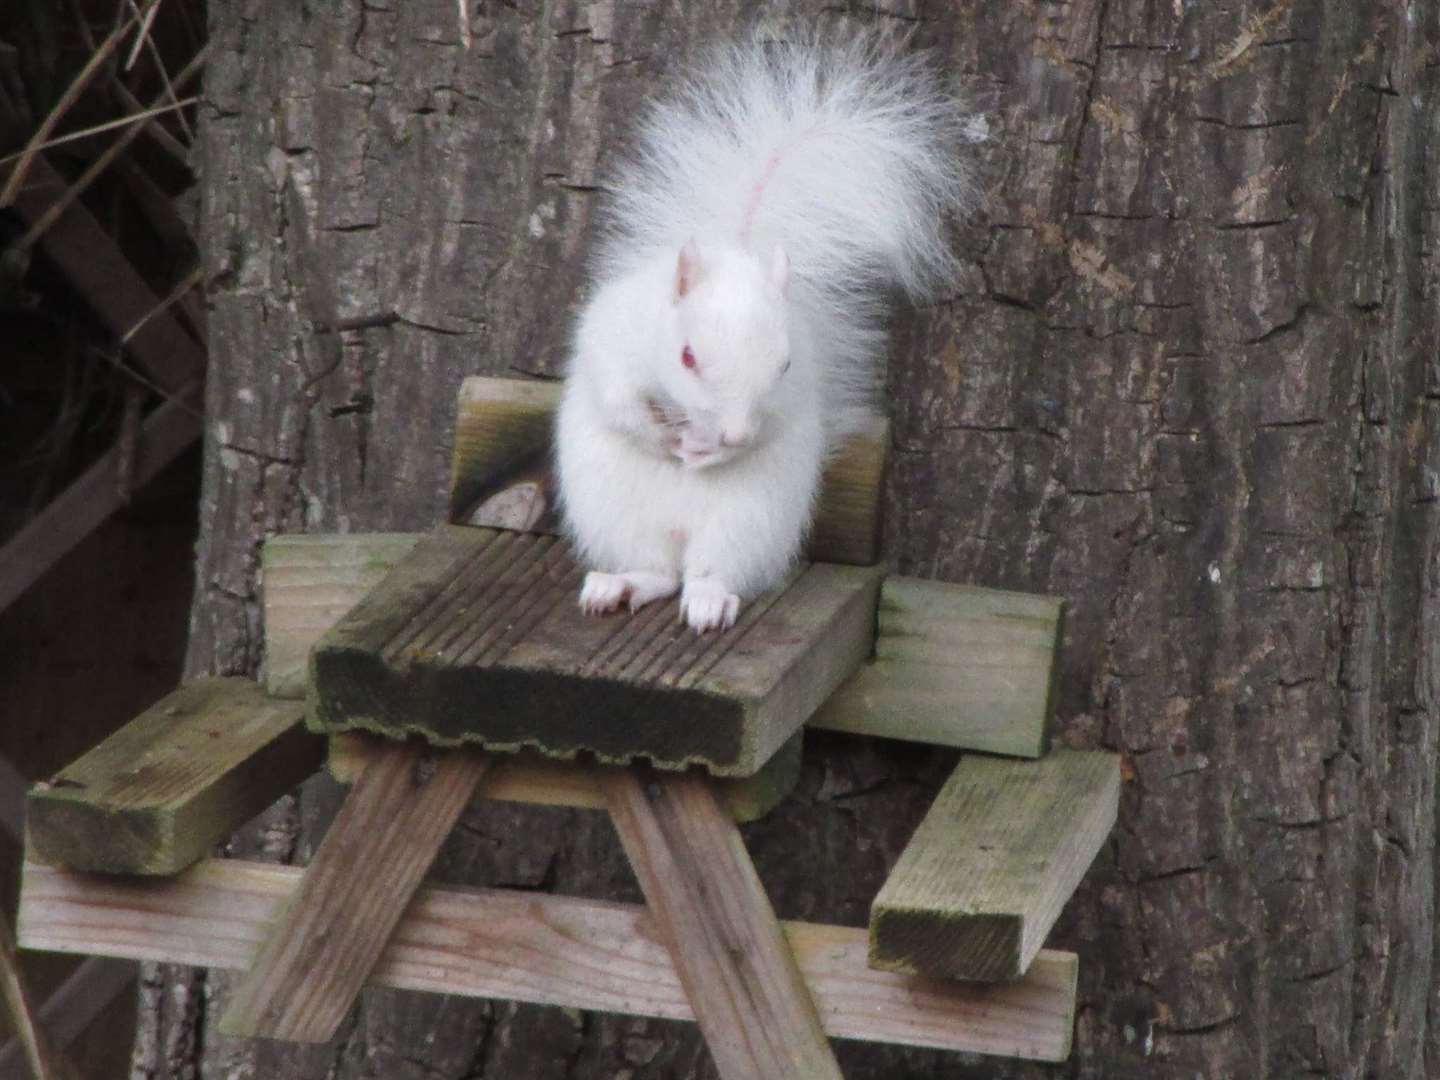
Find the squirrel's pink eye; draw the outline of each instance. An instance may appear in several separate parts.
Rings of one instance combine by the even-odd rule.
[[[692,349],[687,344],[683,349],[681,358],[682,364],[686,369],[694,371],[696,367],[696,360]]]

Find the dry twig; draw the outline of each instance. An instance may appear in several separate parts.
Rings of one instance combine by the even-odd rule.
[[[31,137],[0,193],[0,208],[7,207],[14,203],[15,196],[29,171],[31,160],[50,136],[60,119],[76,101],[105,61],[113,52],[135,21],[133,16],[113,30],[95,51],[85,65],[73,80]]]
[[[47,212],[35,221],[20,240],[14,245],[15,249],[23,251],[31,247],[90,184],[123,152],[139,133],[143,126],[137,124],[129,127],[105,152],[101,154],[61,196],[56,199]],[[208,42],[187,64],[174,81],[175,88],[180,88],[202,67],[210,48]],[[157,107],[162,99],[156,99],[151,108]]]

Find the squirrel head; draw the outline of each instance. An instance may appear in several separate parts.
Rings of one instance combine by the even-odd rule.
[[[707,246],[704,252],[692,237],[678,252],[674,266],[671,302],[674,318],[658,343],[660,384],[669,401],[663,406],[672,428],[675,455],[688,467],[707,468],[736,458],[767,437],[768,430],[777,422],[791,361],[786,295],[789,285],[789,262],[779,246],[764,260],[737,247]]]

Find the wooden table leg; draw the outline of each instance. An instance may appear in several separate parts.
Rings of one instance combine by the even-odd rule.
[[[646,769],[607,770],[603,778],[609,810],[723,1080],[841,1080],[841,1075],[811,997],[734,823],[716,799],[710,778],[702,774],[660,774]]]
[[[444,840],[492,761],[478,752],[459,750],[436,751],[420,744],[392,744],[371,757],[311,861],[295,897],[267,935],[220,1023],[220,1032],[232,1036],[259,1036],[303,1042],[328,1042],[353,1003]]]

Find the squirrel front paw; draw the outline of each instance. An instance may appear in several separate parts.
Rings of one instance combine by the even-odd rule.
[[[586,574],[579,598],[579,605],[586,614],[605,614],[618,610],[622,603],[628,604],[630,610],[634,611],[655,600],[673,595],[680,583],[673,577],[652,571],[633,571],[620,574],[610,574],[593,571]]]
[[[680,603],[681,616],[688,625],[700,634],[714,629],[728,629],[733,626],[738,616],[740,605],[740,597],[729,591],[724,584],[714,579],[700,578],[685,581]]]

